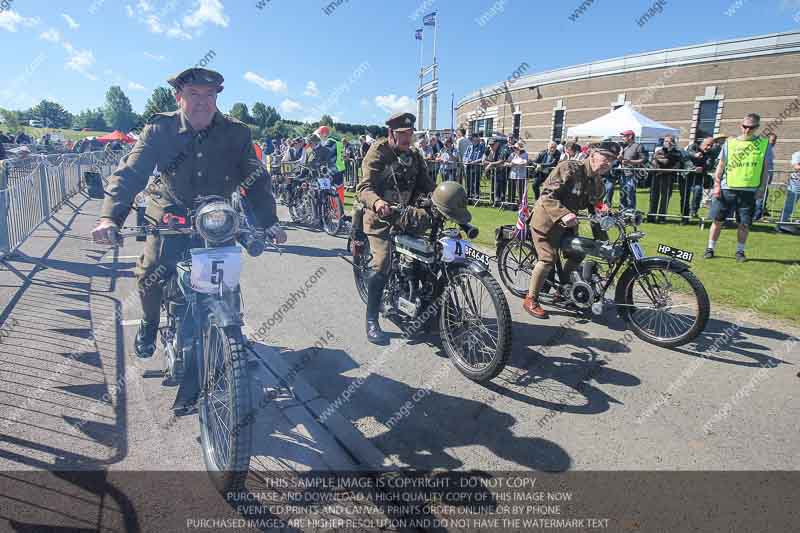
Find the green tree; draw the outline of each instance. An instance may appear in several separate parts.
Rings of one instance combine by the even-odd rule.
[[[281,116],[273,106],[266,106],[260,102],[256,102],[252,109],[252,116],[255,123],[262,128],[269,128],[275,125],[279,121],[281,120]]]
[[[21,125],[19,117],[19,112],[10,110],[0,109],[0,115],[3,119],[3,127],[8,131],[14,133],[21,130]]]
[[[147,102],[142,116],[142,120],[145,124],[154,114],[174,111],[178,109],[174,94],[169,88],[163,87],[157,87],[153,92]]]
[[[130,102],[128,98],[119,86],[111,86],[106,94],[106,102],[103,110],[105,122],[113,129],[127,132],[131,130],[137,122],[137,116],[133,111]]]
[[[320,125],[324,125],[332,128],[334,126],[334,122],[331,116],[324,114],[321,118],[319,122]]]
[[[246,124],[255,124],[253,117],[251,117],[248,111],[246,104],[242,103],[235,103],[232,107],[229,113],[232,117]]]
[[[103,109],[99,108],[95,110],[88,109],[78,114],[75,118],[73,123],[76,127],[89,129],[95,131],[103,131],[109,129],[105,121]]]
[[[30,110],[30,116],[42,122],[43,127],[54,128],[70,128],[73,118],[71,114],[63,108],[59,103],[43,100]]]

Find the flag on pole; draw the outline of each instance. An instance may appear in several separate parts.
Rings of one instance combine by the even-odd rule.
[[[423,25],[431,26],[435,26],[436,24],[436,13],[438,12],[433,12],[423,17]]]
[[[519,207],[518,218],[516,224],[517,233],[523,241],[527,238],[527,222],[529,217],[528,198],[528,189],[527,178],[524,184],[524,192],[521,196]]]
[[[423,29],[418,29],[416,30],[415,31],[415,39],[418,40],[422,40],[423,38]]]

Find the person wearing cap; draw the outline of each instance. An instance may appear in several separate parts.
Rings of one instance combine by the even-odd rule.
[[[362,163],[362,178],[356,189],[358,199],[365,207],[363,219],[364,231],[368,238],[372,259],[373,272],[367,281],[366,333],[368,341],[377,344],[385,344],[389,339],[379,326],[379,309],[390,266],[390,246],[389,235],[392,225],[396,225],[411,233],[421,234],[429,228],[430,221],[426,210],[411,207],[402,220],[396,219],[391,205],[409,206],[421,196],[433,192],[436,183],[429,178],[425,161],[417,150],[411,148],[416,117],[410,113],[396,113],[387,120],[388,138],[374,141]]]
[[[777,232],[795,233],[790,226],[780,224],[791,221],[791,216],[800,198],[800,151],[792,153],[791,162],[791,167],[794,172],[789,177],[787,184],[786,198],[782,212],[780,222],[776,227]]]
[[[470,145],[466,150],[463,163],[464,165],[464,170],[467,180],[467,188],[468,197],[472,200],[476,200],[480,198],[480,190],[481,162],[485,152],[485,145],[477,132],[470,135]]]
[[[556,141],[551,141],[547,143],[547,148],[539,153],[532,163],[535,167],[535,171],[533,183],[533,187],[535,198],[538,199],[541,193],[541,186],[547,178],[550,173],[560,162],[561,154],[558,149]]]
[[[623,209],[636,209],[636,176],[633,168],[642,168],[647,159],[647,150],[640,144],[635,141],[635,132],[632,130],[627,130],[620,133],[623,138],[624,143],[619,158],[620,165],[623,167],[622,174],[620,181],[620,204]]]
[[[344,158],[344,147],[342,141],[334,138],[330,136],[330,127],[323,125],[318,128],[315,133],[320,139],[320,144],[328,150],[330,161],[329,167],[332,184],[339,185],[343,183],[343,173],[345,169]]]
[[[254,153],[251,134],[248,126],[219,112],[216,103],[218,93],[223,90],[223,77],[217,72],[201,68],[190,68],[169,79],[168,83],[174,88],[178,111],[153,114],[132,150],[122,158],[118,167],[109,178],[99,222],[91,233],[96,243],[111,244],[118,229],[126,220],[136,195],[148,186],[146,217],[150,223],[159,223],[165,214],[186,215],[198,195],[218,195],[229,198],[236,189],[243,189],[251,203],[259,226],[273,229],[278,242],[284,242],[287,235],[279,228],[269,174]],[[176,264],[194,243],[189,236],[172,236],[148,235],[136,269],[143,316],[135,341],[136,355],[143,358],[153,356],[160,317],[161,285],[174,271]],[[148,184],[148,179],[156,166],[162,175]]]
[[[493,180],[492,187],[494,203],[494,207],[501,207],[506,200],[506,182],[508,174],[508,169],[505,165],[509,157],[510,153],[507,144],[507,140],[503,135],[496,134],[492,136],[488,149],[484,152],[483,161],[486,174],[492,175]]]
[[[523,309],[535,318],[545,319],[549,316],[539,303],[539,294],[554,265],[558,250],[564,237],[569,237],[577,233],[577,212],[584,209],[606,208],[601,205],[604,194],[603,178],[619,155],[620,149],[616,143],[604,142],[592,146],[589,156],[585,161],[568,160],[559,163],[544,182],[541,194],[534,205],[530,225],[537,258],[531,277],[528,294],[523,303]],[[564,266],[562,282],[569,283],[571,272],[575,270],[580,262],[576,257],[569,257]]]
[[[742,133],[739,137],[727,139],[722,149],[717,165],[712,195],[712,203],[709,215],[713,220],[710,230],[708,246],[704,254],[704,259],[712,259],[715,254],[715,247],[725,220],[735,214],[738,225],[737,245],[735,257],[738,263],[746,261],[745,248],[757,200],[762,199],[768,182],[768,161],[771,149],[767,138],[757,135],[760,124],[760,116],[752,112],[744,117],[740,127]]]

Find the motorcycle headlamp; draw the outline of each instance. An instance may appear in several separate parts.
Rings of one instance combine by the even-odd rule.
[[[635,211],[632,216],[632,222],[634,226],[639,226],[643,224],[644,220],[644,213],[641,211]]]
[[[222,202],[213,202],[204,206],[197,212],[196,219],[197,229],[201,236],[210,243],[216,244],[223,243],[232,239],[237,235],[239,228],[239,217],[236,211],[226,203]]]

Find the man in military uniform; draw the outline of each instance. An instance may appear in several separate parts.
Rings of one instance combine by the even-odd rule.
[[[428,216],[424,210],[413,208],[409,210],[403,220],[394,220],[391,203],[406,207],[420,196],[432,192],[436,183],[429,178],[425,162],[419,152],[411,148],[414,130],[415,116],[410,113],[396,113],[385,122],[388,127],[388,138],[373,142],[362,163],[363,177],[357,187],[358,198],[365,206],[363,221],[364,231],[368,238],[373,259],[373,273],[367,281],[368,297],[366,316],[367,340],[376,344],[384,344],[389,340],[380,327],[378,317],[383,290],[390,266],[390,247],[389,234],[391,226],[395,224],[409,231],[424,232],[429,225]]]
[[[587,159],[582,161],[566,160],[559,163],[552,171],[544,183],[542,192],[534,207],[530,225],[534,245],[538,258],[532,274],[528,294],[523,303],[523,308],[532,316],[543,319],[548,318],[546,311],[538,304],[539,292],[553,267],[562,238],[575,232],[578,224],[576,213],[582,209],[592,209],[602,200],[605,191],[602,178],[609,170],[614,160],[618,157],[620,149],[616,143],[604,142],[593,146]],[[568,258],[564,267],[564,273],[569,280],[569,273],[578,266],[574,260]]]
[[[219,195],[228,198],[240,185],[252,203],[259,226],[272,229],[276,241],[285,242],[286,234],[277,226],[275,202],[271,192],[270,176],[255,154],[249,129],[246,125],[219,112],[216,105],[217,94],[223,90],[223,77],[217,72],[201,68],[190,68],[167,81],[175,90],[179,111],[155,114],[146,126],[132,151],[123,158],[115,172],[110,176],[100,220],[92,233],[95,242],[110,244],[129,213],[134,197],[145,188],[155,166],[162,174],[148,186],[147,222],[153,224],[161,223],[165,214],[186,215],[198,195]],[[188,236],[167,236],[149,235],[136,269],[143,316],[135,343],[136,354],[140,357],[152,357],[160,316],[161,286],[157,280],[167,279],[192,242]]]

